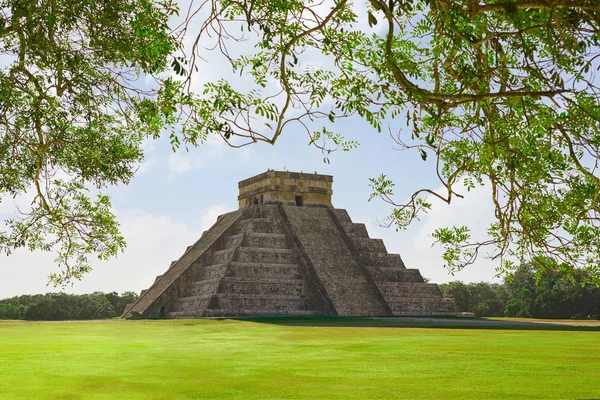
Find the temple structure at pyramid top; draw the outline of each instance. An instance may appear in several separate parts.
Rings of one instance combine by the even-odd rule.
[[[443,297],[437,284],[425,282],[418,269],[407,269],[399,255],[388,253],[382,240],[370,238],[364,224],[353,222],[345,210],[334,208],[331,201],[333,176],[269,170],[263,173],[239,182],[239,209],[224,215],[176,260],[163,275],[159,275],[147,290],[143,290],[136,302],[126,308],[123,318],[173,318],[263,316],[299,316],[310,315],[351,316],[456,315],[458,311],[453,299]]]
[[[328,175],[277,171],[273,170],[269,170],[266,172],[239,182],[239,209],[253,205],[266,204],[279,204],[291,206],[325,206],[332,207],[331,196],[332,198],[332,187],[333,177]]]

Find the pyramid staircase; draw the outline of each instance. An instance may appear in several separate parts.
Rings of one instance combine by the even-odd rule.
[[[169,318],[222,317],[269,315],[284,315],[305,316],[322,314],[322,303],[306,278],[298,259],[297,255],[278,215],[272,215],[276,208],[270,207],[252,207],[236,223],[229,234],[223,237],[222,246],[211,253],[206,264],[198,262],[191,267],[193,280],[188,281],[182,293],[165,316]]]
[[[433,283],[426,283],[418,269],[407,269],[404,264],[399,254],[389,254],[382,240],[369,238],[365,224],[359,223],[353,223],[347,211],[343,209],[334,209],[332,210],[358,259],[362,262],[383,296],[394,316],[456,315],[457,311],[454,299],[443,297],[438,285]]]

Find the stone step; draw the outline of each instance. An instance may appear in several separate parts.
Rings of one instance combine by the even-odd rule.
[[[414,283],[392,282],[387,282],[383,283],[378,283],[377,285],[387,301],[394,300],[398,297],[404,297],[425,298],[429,297],[436,298],[441,298],[442,294],[437,284],[431,283]]]
[[[247,310],[279,310],[284,313],[294,310],[308,310],[312,308],[309,300],[294,295],[237,294],[229,293],[219,293],[214,295],[213,299],[210,304],[210,309],[229,310],[235,312],[245,312],[252,314]]]
[[[387,267],[394,266],[402,268],[405,268],[404,264],[399,254],[390,254],[386,252],[360,252],[360,256],[364,264],[368,266],[383,266]]]
[[[187,289],[186,297],[192,297],[205,295],[213,293],[253,294],[264,295],[288,295],[302,297],[304,296],[304,285],[305,283],[303,279],[283,279],[279,278],[267,279],[255,277],[224,277],[222,278],[213,278],[194,281],[189,283]]]
[[[223,279],[218,277],[216,278],[212,278],[190,282],[189,281],[188,287],[188,291],[187,295],[190,296],[202,295],[210,293],[215,293],[219,286],[219,282]]]
[[[199,267],[200,269],[200,279],[210,279],[222,277],[226,274],[228,267],[229,263],[217,263],[219,264],[214,264],[203,267]]]
[[[168,312],[165,317],[168,318],[172,319],[185,318],[201,318],[205,317],[206,310],[204,309],[196,309],[198,310],[180,311],[176,311]]]
[[[425,282],[418,269],[407,269],[396,266],[391,267],[375,266],[366,266],[376,283],[390,282],[423,283]]]
[[[242,245],[248,247],[277,248],[286,248],[290,247],[286,239],[286,235],[281,233],[261,233],[251,232],[249,233],[241,233],[229,236],[225,238],[225,247],[227,248]]]
[[[251,247],[239,247],[236,252],[233,261],[244,262],[252,262],[267,263],[284,264],[295,263],[296,259],[295,251],[291,249],[265,248]]]
[[[345,224],[351,224],[352,222],[351,217],[350,217],[348,212],[344,209],[333,209],[333,211],[337,217],[340,223],[344,225]]]
[[[215,295],[215,293],[207,293],[203,294],[192,294],[181,297],[178,298],[177,301],[193,301],[206,300],[207,298],[209,301],[211,297]]]
[[[192,311],[203,310],[208,308],[211,299],[214,294],[204,294],[200,295],[188,296],[182,297],[177,299],[172,309],[173,310],[167,314],[171,314],[172,312],[187,311]]]
[[[244,234],[242,233],[238,233],[238,234],[226,236],[224,239],[223,249],[229,249],[237,247],[237,246],[242,244],[244,238]]]
[[[385,253],[387,252],[386,248],[382,239],[376,239],[357,237],[353,239],[354,245],[358,251],[365,252],[381,252]]]
[[[245,218],[268,218],[275,219],[280,218],[280,214],[277,205],[265,204],[255,205],[249,207],[245,209]]]
[[[395,316],[422,315],[432,316],[437,315],[457,315],[458,311],[455,304],[454,299],[448,298],[404,298],[393,301],[388,301],[389,306]]]
[[[265,263],[231,262],[228,266],[226,270],[225,276],[231,277],[248,278],[273,279],[300,279],[302,275],[298,264],[287,264]]]
[[[300,279],[255,279],[227,277],[221,280],[218,289],[218,293],[247,294],[274,295],[284,295],[301,297],[305,295],[304,290],[304,280]]]
[[[281,309],[267,309],[262,308],[258,309],[209,309],[204,311],[202,317],[214,318],[225,317],[249,317],[260,316],[264,317],[271,316],[318,316],[323,314],[321,311],[309,310]],[[189,316],[181,316],[176,318],[192,318]]]
[[[238,248],[233,248],[221,250],[214,252],[212,256],[212,263],[217,264],[224,263],[232,261],[245,262],[276,263],[279,264],[294,263],[296,258],[295,253],[293,249],[266,248],[258,247],[236,247]]]
[[[233,247],[231,248],[227,248],[213,252],[211,260],[212,260],[212,264],[225,264],[229,262],[233,259],[235,252],[237,248]]]
[[[238,222],[237,231],[241,233],[284,233],[283,221],[278,219],[264,218],[248,218]]]
[[[351,238],[369,238],[368,232],[365,224],[361,223],[345,223],[341,222],[342,226],[347,235]]]
[[[222,277],[257,278],[264,279],[302,279],[302,274],[299,265],[295,263],[284,263],[280,264],[276,263],[244,262],[230,262],[226,263],[213,264],[205,267],[200,267],[199,280],[219,278]]]

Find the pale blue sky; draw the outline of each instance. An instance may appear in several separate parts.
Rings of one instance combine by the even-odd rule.
[[[378,133],[358,117],[335,122],[334,127],[347,138],[358,140],[362,146],[350,152],[338,152],[332,155],[330,164],[324,164],[321,152],[309,146],[306,134],[292,127],[283,134],[275,146],[259,144],[235,150],[214,140],[191,150],[180,149],[175,155],[171,150],[167,138],[146,142],[146,160],[129,186],[119,186],[108,190],[128,244],[128,249],[115,260],[95,263],[93,272],[67,290],[74,292],[141,290],[146,288],[169,267],[170,261],[179,258],[187,246],[197,240],[203,230],[208,229],[220,214],[237,208],[237,182],[270,169],[324,173],[333,175],[333,206],[347,209],[354,221],[366,223],[371,237],[384,239],[388,251],[401,254],[408,268],[419,268],[423,275],[438,283],[458,279],[465,281],[491,280],[494,275],[495,263],[482,260],[452,278],[444,268],[440,248],[431,248],[432,240],[429,236],[435,227],[468,224],[474,229],[474,234],[483,234],[493,213],[486,189],[478,189],[469,193],[465,200],[457,199],[450,207],[434,201],[434,210],[421,221],[403,232],[379,227],[376,222],[388,214],[391,208],[381,200],[367,201],[371,192],[367,180],[384,173],[396,182],[396,199],[402,201],[420,187],[437,189],[440,185],[435,178],[433,159],[423,162],[417,152],[400,152],[393,149],[394,143],[387,133]],[[44,292],[57,289],[46,287],[47,275],[55,270],[52,254],[34,253],[21,249],[9,257],[0,256],[0,298],[19,294]],[[234,80],[228,64],[216,57],[201,65],[196,82],[197,89],[208,80],[223,77]],[[9,199],[0,204],[0,220],[13,215],[16,204],[28,204],[26,199]],[[396,120],[391,127],[394,131],[403,127],[404,134],[410,136],[410,131],[403,120]],[[300,62],[320,66],[324,61],[314,58]],[[244,86],[247,80],[236,78],[237,84]]]
[[[360,141],[362,146],[350,152],[337,152],[331,158],[331,164],[324,164],[319,150],[308,146],[308,137],[298,132],[288,131],[275,146],[259,144],[241,149],[233,149],[215,142],[173,154],[167,140],[148,142],[146,161],[130,184],[108,190],[129,246],[116,260],[95,263],[95,270],[68,290],[72,292],[141,290],[149,286],[157,275],[163,273],[173,261],[216,220],[217,215],[237,208],[237,182],[269,169],[312,172],[334,175],[334,206],[347,209],[354,221],[366,223],[371,237],[383,238],[389,252],[400,253],[408,268],[420,268],[423,274],[438,283],[456,279],[467,281],[488,280],[494,276],[494,263],[483,260],[452,277],[443,267],[440,248],[430,248],[432,240],[429,236],[435,227],[456,224],[469,224],[482,233],[491,210],[485,189],[469,193],[465,200],[458,199],[450,207],[437,202],[433,211],[420,222],[402,232],[379,227],[376,221],[386,216],[391,208],[379,199],[368,202],[370,191],[367,179],[385,173],[396,182],[397,200],[405,199],[416,189],[423,187],[438,188],[439,184],[433,178],[433,160],[423,161],[416,152],[396,151],[389,136],[375,132],[359,120],[349,120],[340,125],[342,132]],[[0,256],[0,298],[18,294],[42,292],[53,289],[46,287],[46,276],[55,269],[52,255],[19,250],[9,257]],[[13,212],[15,206],[5,201],[0,207],[0,216],[5,217]]]

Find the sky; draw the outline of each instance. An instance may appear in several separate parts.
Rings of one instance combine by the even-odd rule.
[[[131,183],[103,190],[110,197],[127,243],[127,249],[116,258],[106,261],[93,261],[93,271],[64,289],[47,286],[49,274],[57,271],[54,254],[18,249],[9,256],[0,255],[0,298],[20,295],[62,290],[73,293],[86,293],[94,291],[139,291],[149,287],[155,279],[214,223],[218,216],[237,209],[237,182],[270,169],[327,174],[333,176],[333,205],[348,211],[353,221],[366,224],[370,237],[383,239],[389,253],[399,253],[408,268],[418,268],[424,276],[437,283],[459,280],[467,282],[495,279],[497,263],[481,258],[474,264],[452,276],[444,267],[441,248],[432,246],[431,234],[435,228],[457,225],[469,225],[475,238],[481,238],[494,215],[487,187],[465,192],[465,199],[454,198],[451,206],[433,200],[433,210],[405,231],[382,227],[379,222],[391,212],[390,206],[378,198],[368,202],[370,193],[369,179],[384,173],[396,183],[395,198],[400,202],[408,198],[414,191],[424,187],[436,189],[441,185],[435,177],[434,159],[423,161],[416,151],[398,151],[387,132],[379,133],[362,120],[356,118],[337,122],[335,126],[343,135],[360,143],[358,148],[349,152],[337,152],[332,155],[330,164],[324,163],[320,150],[309,146],[306,134],[293,127],[283,133],[276,145],[258,144],[235,150],[216,140],[210,140],[197,148],[183,149],[173,153],[167,137],[144,142],[145,159]],[[199,87],[206,81],[220,77],[234,79],[229,66],[221,58],[208,58],[208,62],[200,64],[195,84]],[[27,200],[18,198],[0,201],[0,221],[14,215],[17,206]],[[411,135],[403,120],[392,121],[391,129]],[[322,60],[312,59],[303,62],[318,66]]]

